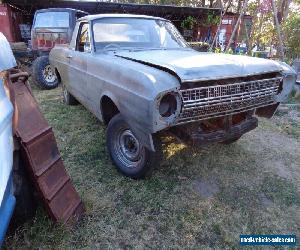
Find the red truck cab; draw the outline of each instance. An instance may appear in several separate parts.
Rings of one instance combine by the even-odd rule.
[[[45,52],[49,52],[53,48],[55,44],[65,44],[70,42],[75,24],[77,19],[88,14],[88,13],[78,10],[66,8],[51,8],[47,9],[41,9],[36,11],[34,16],[32,28],[31,33],[31,37],[32,49],[42,55]]]
[[[55,73],[49,64],[48,55],[51,49],[57,44],[65,44],[69,43],[72,37],[73,30],[77,19],[84,16],[89,13],[82,11],[69,8],[50,8],[48,9],[41,9],[36,11],[34,16],[33,23],[31,31],[31,38],[32,50],[36,58],[33,64],[33,79],[38,86],[45,89],[49,89],[54,88],[58,85],[59,81]]]

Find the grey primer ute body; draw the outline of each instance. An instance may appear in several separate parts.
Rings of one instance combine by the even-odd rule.
[[[271,118],[280,103],[286,99],[293,88],[296,78],[294,70],[286,64],[270,60],[243,56],[197,52],[189,47],[174,26],[167,20],[155,17],[120,14],[102,14],[87,16],[79,19],[75,27],[72,39],[69,45],[57,45],[50,51],[50,62],[63,84],[65,102],[73,105],[77,100],[108,126],[108,141],[115,140],[119,142],[108,142],[109,151],[114,163],[123,174],[135,178],[144,177],[148,171],[144,170],[151,157],[159,151],[156,138],[163,131],[168,130],[185,142],[194,145],[216,142],[231,143],[258,125],[256,115]],[[116,135],[121,128],[126,127],[120,135]]]

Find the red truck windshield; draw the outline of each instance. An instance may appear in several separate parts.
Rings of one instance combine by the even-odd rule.
[[[67,12],[41,12],[37,14],[35,18],[34,28],[35,28],[44,27],[42,28],[55,27],[60,28],[67,27],[65,28],[69,27],[69,13]]]

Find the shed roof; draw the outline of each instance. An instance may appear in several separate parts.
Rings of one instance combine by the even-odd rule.
[[[32,0],[3,0],[3,1],[22,8],[28,11],[34,12],[36,9],[56,7],[59,8],[71,8],[78,9],[89,12],[90,14],[111,13],[124,13],[139,14],[157,16],[162,17],[168,19],[174,20],[174,18],[180,19],[190,15],[196,17],[201,17],[206,14],[211,13],[218,15],[221,13],[221,8],[194,7],[188,6],[162,5],[143,4],[127,3],[119,3],[92,1],[81,1],[59,0],[38,0],[40,1]]]

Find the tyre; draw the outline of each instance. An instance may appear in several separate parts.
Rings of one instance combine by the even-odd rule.
[[[226,140],[221,143],[224,144],[228,145],[233,143],[237,141],[242,137],[240,136],[232,138]]]
[[[142,146],[139,140],[135,136],[130,129],[129,125],[125,122],[121,115],[122,114],[117,114],[109,122],[106,134],[106,140],[108,151],[112,160],[118,171],[124,175],[134,179],[142,179],[150,175],[152,171],[154,166],[159,166],[162,158],[162,151],[161,142],[158,136],[153,137],[155,152],[150,151],[146,147]]]
[[[59,83],[58,77],[57,77],[55,72],[52,68],[49,63],[49,57],[47,56],[42,56],[37,58],[36,58],[33,63],[32,70],[33,71],[32,75],[34,83],[38,86],[43,89],[52,89],[57,87]]]
[[[67,90],[64,84],[62,84],[62,92],[64,103],[66,103],[68,105],[74,105],[78,104],[78,102],[74,96]]]

